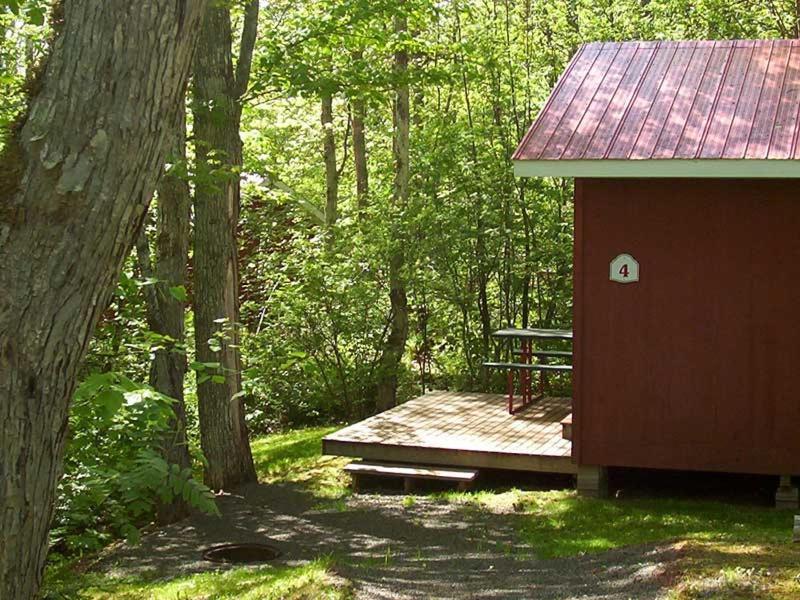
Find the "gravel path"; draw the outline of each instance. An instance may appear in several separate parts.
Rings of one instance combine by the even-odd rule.
[[[356,598],[371,599],[441,598],[556,599],[660,599],[670,581],[669,566],[677,557],[677,551],[669,544],[629,547],[592,555],[546,560],[535,558],[514,533],[521,514],[467,510],[455,504],[442,504],[421,496],[410,506],[403,506],[402,496],[361,495],[348,499],[345,505],[322,506],[299,488],[289,485],[252,485],[220,500],[222,518],[198,516],[146,535],[138,547],[120,546],[104,558],[98,567],[113,574],[169,576],[221,568],[200,558],[201,549],[213,544],[228,542],[270,542],[283,551],[279,564],[297,564],[325,555],[334,556],[340,574],[354,583]]]

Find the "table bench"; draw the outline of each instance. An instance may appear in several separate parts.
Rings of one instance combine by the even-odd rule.
[[[456,482],[459,490],[468,490],[478,475],[478,470],[438,466],[434,465],[418,465],[399,463],[373,462],[360,461],[350,463],[343,468],[352,478],[354,491],[359,491],[360,477],[364,475],[371,476],[396,477],[403,478],[404,490],[407,494],[413,491],[415,480],[422,479],[447,481]]]
[[[542,349],[533,348],[533,341],[540,340],[571,343],[574,334],[571,330],[531,328],[516,328],[510,327],[493,332],[493,336],[507,340],[511,343],[510,355],[520,359],[515,362],[505,362],[491,361],[483,363],[483,367],[508,371],[508,412],[513,415],[544,396],[546,384],[546,374],[553,372],[572,372],[572,352],[568,350]],[[522,403],[516,406],[514,400],[514,374],[519,375],[520,392]],[[534,397],[531,388],[531,372],[539,372],[539,393]],[[561,360],[561,364],[552,364],[547,360],[551,358]],[[513,341],[519,341],[520,345],[519,349],[513,347]],[[534,358],[538,359],[537,363],[531,362]]]
[[[570,351],[546,350],[534,350],[529,353],[529,355],[541,358],[551,357],[572,358],[573,353]],[[522,350],[514,350],[513,354],[517,356],[523,356],[524,354]]]
[[[511,369],[543,372],[550,371],[563,372],[572,371],[572,365],[556,364],[542,364],[522,363],[500,362],[484,362],[483,366],[496,369],[503,370]]]

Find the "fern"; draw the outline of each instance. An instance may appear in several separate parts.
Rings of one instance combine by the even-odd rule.
[[[206,486],[194,478],[190,468],[181,469],[179,465],[167,463],[162,456],[150,449],[141,449],[134,461],[134,468],[123,478],[128,484],[126,495],[129,502],[143,501],[153,503],[157,499],[164,503],[168,503],[178,498],[185,500],[190,506],[207,514],[220,515],[213,492]]]

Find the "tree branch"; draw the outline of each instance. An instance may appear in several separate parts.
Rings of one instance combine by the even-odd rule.
[[[259,8],[259,0],[250,0],[245,7],[245,13],[240,46],[240,50],[235,73],[235,97],[241,97],[246,92],[250,77],[254,47],[257,35]]]

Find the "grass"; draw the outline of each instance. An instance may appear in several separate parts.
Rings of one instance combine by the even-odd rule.
[[[351,589],[332,574],[330,562],[326,560],[319,560],[306,565],[295,567],[243,567],[221,572],[208,572],[165,580],[121,579],[94,573],[77,574],[67,567],[48,571],[45,583],[45,600],[77,599],[84,600],[254,600],[345,600],[352,597]]]
[[[261,437],[253,441],[251,445],[254,459],[260,480],[265,483],[300,483],[318,499],[335,500],[343,498],[350,494],[349,482],[342,468],[349,460],[345,458],[322,456],[322,437],[338,429],[335,427],[322,427],[305,429]]]
[[[793,600],[800,597],[800,545],[787,543],[767,544],[698,541],[691,541],[681,545],[682,558],[678,562],[678,579],[669,596],[670,600],[698,600],[702,598],[713,598],[717,600]]]
[[[788,511],[707,501],[660,498],[625,500],[602,500],[579,497],[572,491],[530,492],[512,490],[505,492],[446,492],[436,495],[438,500],[461,505],[466,510],[520,512],[519,538],[538,558],[553,558],[605,551],[622,546],[651,543],[675,543],[679,558],[675,564],[669,565],[667,575],[671,583],[670,600],[698,600],[705,597],[720,600],[793,600],[800,597],[800,544],[791,544],[793,514]]]
[[[526,492],[513,489],[505,492],[480,491],[472,492],[444,492],[433,495],[439,501],[461,505],[467,510],[483,510],[491,512],[521,512],[519,526],[520,540],[530,547],[538,558],[557,558],[604,551],[623,546],[677,540],[692,540],[700,542],[722,542],[734,544],[791,544],[792,512],[710,501],[664,498],[624,499],[598,499],[579,497],[573,490]]]
[[[524,511],[530,515],[520,530],[523,540],[531,545],[539,556],[547,558],[602,551],[622,546],[680,539],[734,543],[785,544],[791,541],[792,517],[790,512],[715,502],[662,498],[627,500],[602,500],[577,497],[574,492],[560,491],[534,493],[523,498]]]

